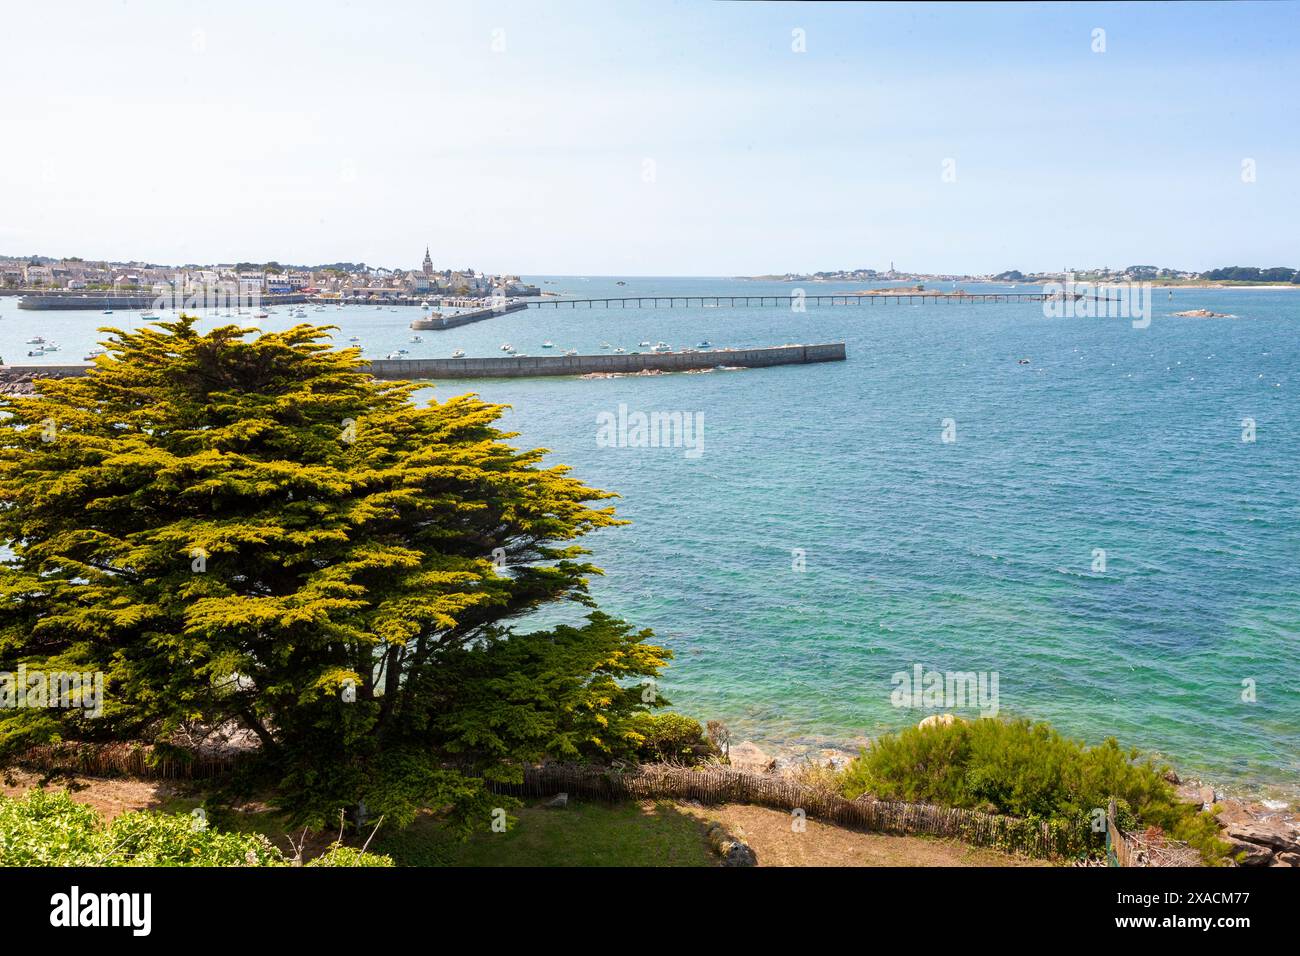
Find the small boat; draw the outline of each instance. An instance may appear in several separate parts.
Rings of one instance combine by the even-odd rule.
[[[359,337],[354,335],[350,337],[348,341],[353,342],[358,342],[360,341]]]
[[[414,335],[409,339],[413,343],[421,343],[424,341],[420,335]]]
[[[600,346],[601,349],[607,349],[611,348],[611,344],[607,342],[603,342]]]
[[[542,347],[548,349],[553,348],[553,342],[548,340],[543,343]]]
[[[711,342],[704,340],[697,344],[696,348],[707,348],[711,347]]]
[[[403,348],[397,350],[397,354],[403,355],[408,354],[408,350],[407,350]]]
[[[466,355],[463,349],[457,349],[453,352],[451,357],[457,359],[462,358]]]
[[[41,336],[37,335],[27,340],[27,344],[36,344],[40,345],[45,343],[46,340]]]
[[[514,352],[514,347],[509,343],[504,343],[500,346],[500,350],[506,352]]]
[[[639,347],[650,347],[652,343],[647,340],[646,341],[642,341],[638,343]]]
[[[261,319],[269,317],[270,313],[263,311],[259,311],[261,312],[254,313],[254,318]]]
[[[315,312],[322,312],[326,311],[324,307],[325,306],[317,306],[312,310]]]
[[[625,286],[626,282],[622,280],[618,280],[620,281],[617,281],[616,285],[621,286]]]
[[[577,349],[569,349],[564,352],[564,356],[574,356],[578,355]]]
[[[44,346],[43,347],[45,351],[50,352],[59,351],[59,346],[53,343],[49,343]]]
[[[109,315],[113,314],[113,310],[110,308],[103,310],[101,314],[108,315]]]
[[[90,362],[99,356],[106,354],[106,350],[101,349],[91,350],[84,358],[83,361]]]
[[[421,301],[419,307],[426,310],[431,309],[431,305],[427,299]]]
[[[615,354],[625,354],[626,350],[620,347],[614,349]]]
[[[28,357],[34,357],[43,356],[45,353],[43,349],[38,349],[34,350],[31,350],[27,353]]]
[[[141,311],[140,315],[140,319],[151,319],[157,317],[153,310],[149,309]]]

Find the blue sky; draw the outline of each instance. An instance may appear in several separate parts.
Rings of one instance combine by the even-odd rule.
[[[1297,3],[1117,5],[889,5],[666,2],[260,3],[50,2],[8,6],[0,73],[11,111],[0,161],[0,252],[161,261],[357,261],[414,268],[428,243],[438,265],[539,274],[725,275],[857,267],[973,272],[1145,263],[1200,268],[1229,264],[1300,265],[1300,7]],[[1255,161],[1256,182],[1242,182],[1244,159]],[[1105,29],[1105,53],[1093,52],[1095,28]],[[806,53],[792,51],[794,30],[804,30]],[[942,181],[950,158],[956,181]]]

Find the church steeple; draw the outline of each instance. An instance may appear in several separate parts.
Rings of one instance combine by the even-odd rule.
[[[433,271],[433,266],[429,250],[429,249],[426,245],[426,252],[423,260],[422,269],[424,275],[431,276]]]

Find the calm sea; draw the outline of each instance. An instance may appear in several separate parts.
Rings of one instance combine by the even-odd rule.
[[[789,308],[532,309],[412,342],[408,324],[419,309],[308,312],[308,320],[341,325],[336,342],[357,335],[374,358],[403,347],[411,356],[496,355],[503,341],[536,356],[545,340],[586,353],[662,340],[674,346],[848,342],[847,363],[601,380],[551,379],[447,383],[437,395],[471,390],[513,407],[504,420],[521,445],[545,447],[589,484],[621,493],[618,512],[635,523],[587,538],[606,574],[593,587],[604,609],[650,628],[677,654],[660,687],[676,708],[703,719],[724,718],[739,736],[798,750],[843,745],[918,721],[925,712],[891,705],[892,674],[913,669],[998,673],[1000,712],[1041,718],[1092,742],[1107,736],[1167,756],[1183,772],[1235,789],[1295,799],[1300,793],[1300,389],[1300,291],[1157,290],[1151,327],[1137,330],[1125,318],[1047,319],[1038,304],[898,304]],[[0,299],[0,354],[11,363],[25,362],[26,339],[39,333],[63,348],[34,362],[81,361],[101,324],[139,324],[131,314],[21,312]],[[706,279],[535,277],[546,291],[577,295],[789,294],[792,284]],[[703,413],[703,450],[601,446],[596,416],[628,411]],[[1170,313],[1198,307],[1235,315],[1224,319],[1173,318]],[[809,293],[859,289],[857,284],[807,284]],[[1254,419],[1255,441],[1243,441],[1243,419]],[[292,324],[283,307],[264,326]],[[941,440],[945,419],[957,440]]]

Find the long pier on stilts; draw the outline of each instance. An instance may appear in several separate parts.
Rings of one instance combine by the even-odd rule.
[[[620,308],[729,307],[788,307],[799,301],[807,305],[860,306],[864,304],[916,302],[1040,302],[1063,298],[1061,293],[1030,292],[1024,293],[991,292],[987,293],[901,291],[873,293],[834,293],[793,295],[682,295],[575,298],[547,298],[519,300],[534,308],[589,307]],[[1075,293],[1073,299],[1084,298],[1083,294]]]

